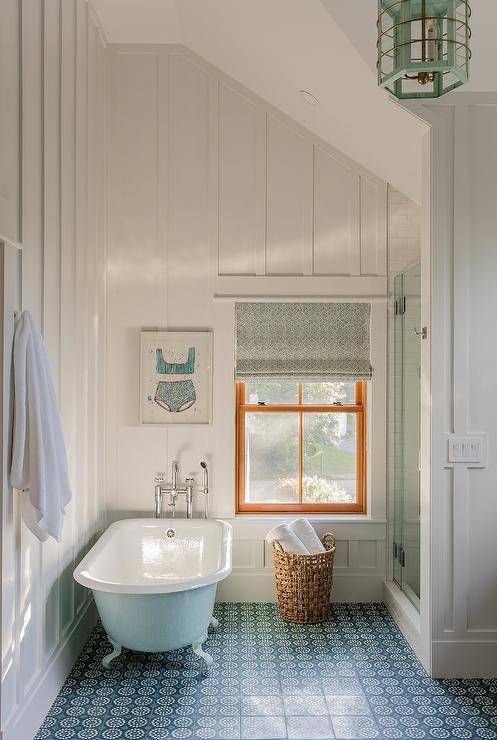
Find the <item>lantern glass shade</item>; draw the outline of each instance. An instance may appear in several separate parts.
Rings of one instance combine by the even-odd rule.
[[[471,12],[468,0],[378,0],[378,83],[399,99],[436,98],[465,83],[469,80],[470,46],[471,31],[469,24]]]

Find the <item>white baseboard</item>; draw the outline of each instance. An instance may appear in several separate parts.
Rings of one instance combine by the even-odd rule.
[[[497,641],[434,641],[432,648],[432,669],[434,678],[497,678]]]
[[[2,740],[27,740],[34,737],[57,695],[62,687],[96,622],[96,609],[92,598],[82,610],[82,611],[67,635],[55,652],[49,664],[37,682],[36,686],[24,705],[19,707],[16,713],[2,730],[1,736]]]
[[[273,573],[271,571],[262,573],[233,573],[227,578],[218,584],[216,600],[220,602],[276,602]],[[334,579],[332,597],[332,601],[353,603],[362,602],[382,602],[384,575],[344,574],[335,574]]]

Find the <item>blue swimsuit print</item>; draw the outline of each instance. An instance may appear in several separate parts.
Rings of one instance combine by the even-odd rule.
[[[172,412],[179,412],[184,411],[191,407],[196,401],[196,395],[195,388],[191,380],[186,380],[182,381],[160,381],[157,387],[154,399],[156,403],[167,411]]]
[[[161,348],[156,349],[156,372],[159,374],[193,374],[195,365],[195,348],[191,347],[188,351],[188,357],[185,363],[169,363],[164,360],[162,350]]]

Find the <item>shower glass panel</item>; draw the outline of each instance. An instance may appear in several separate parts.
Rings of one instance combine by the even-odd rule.
[[[420,264],[395,277],[394,372],[394,492],[394,522],[393,577],[415,606],[419,608],[420,580],[420,483],[419,462],[420,440],[420,397],[421,319]]]

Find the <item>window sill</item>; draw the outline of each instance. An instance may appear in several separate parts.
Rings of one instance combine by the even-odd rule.
[[[271,514],[267,513],[256,514],[252,513],[239,513],[230,518],[238,523],[243,522],[251,523],[280,522],[284,523],[294,521],[295,519],[304,517],[314,522],[343,522],[366,523],[384,524],[388,521],[385,519],[372,519],[368,514],[340,514],[332,513],[328,514],[324,513],[300,512],[296,512],[292,514],[286,513],[275,513]]]

